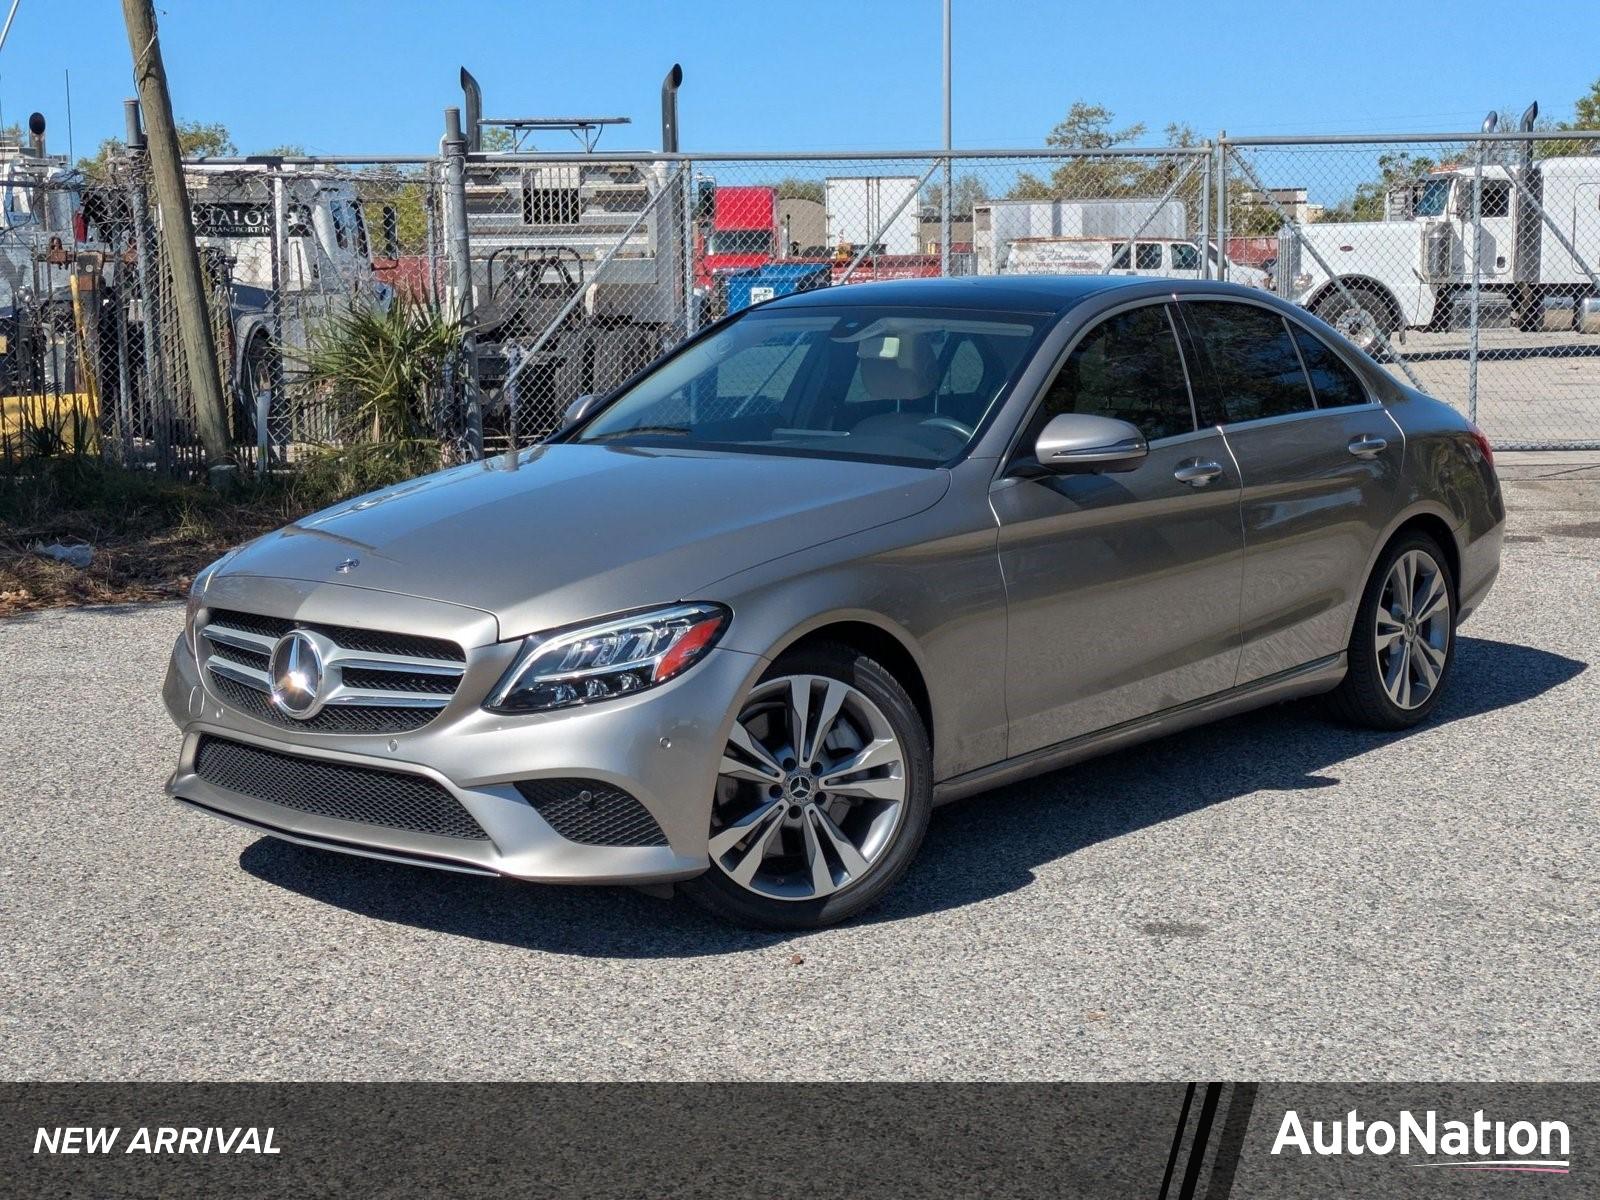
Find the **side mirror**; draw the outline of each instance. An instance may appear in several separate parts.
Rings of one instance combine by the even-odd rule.
[[[1138,468],[1148,453],[1147,440],[1134,425],[1124,421],[1092,414],[1061,414],[1051,419],[1037,437],[1034,452],[1039,468],[1048,473],[1080,473],[1125,472]]]
[[[582,394],[572,401],[563,412],[560,428],[562,431],[572,428],[583,421],[598,408],[604,397],[597,394]]]

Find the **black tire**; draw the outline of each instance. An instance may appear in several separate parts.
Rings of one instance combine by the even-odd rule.
[[[241,362],[238,392],[238,435],[240,441],[248,444],[257,441],[258,410],[256,402],[258,394],[271,391],[275,382],[281,380],[282,370],[281,356],[265,332],[256,332],[251,338]],[[274,403],[269,411],[269,431],[276,433],[273,424],[282,409],[274,396]]]
[[[848,646],[823,642],[780,656],[755,686],[793,675],[812,675],[842,682],[859,691],[877,707],[899,741],[906,785],[901,814],[887,842],[862,875],[822,898],[790,900],[761,895],[735,882],[717,863],[682,886],[695,902],[718,916],[741,925],[780,930],[812,930],[848,920],[876,903],[895,885],[914,859],[924,837],[932,809],[932,765],[930,741],[919,712],[900,682],[877,661]]]
[[[1386,338],[1392,337],[1399,329],[1398,315],[1388,299],[1367,287],[1349,287],[1349,294],[1357,301],[1353,304],[1338,288],[1330,291],[1319,300],[1313,310],[1314,315],[1343,334],[1347,339],[1374,357],[1381,357],[1384,353],[1383,342],[1366,326],[1357,319],[1357,313],[1363,310],[1370,316],[1373,326]]]
[[[1330,714],[1343,723],[1359,727],[1391,731],[1412,727],[1427,719],[1448,687],[1456,648],[1457,585],[1448,558],[1433,537],[1420,533],[1405,533],[1392,541],[1378,560],[1365,587],[1347,651],[1348,673],[1338,688],[1327,696]],[[1385,682],[1385,665],[1394,663],[1394,650],[1380,651],[1377,647],[1377,629],[1380,613],[1390,611],[1382,602],[1396,563],[1415,551],[1427,556],[1443,581],[1445,599],[1443,664],[1422,702],[1406,707],[1396,701]],[[1401,663],[1400,670],[1410,671],[1409,663]],[[1415,631],[1407,636],[1416,641]]]

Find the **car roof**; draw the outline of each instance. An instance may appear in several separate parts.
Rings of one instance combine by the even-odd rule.
[[[1177,279],[1143,276],[1061,275],[1009,275],[1005,276],[967,276],[873,281],[806,291],[778,298],[761,305],[763,309],[837,306],[843,304],[934,307],[1004,311],[1063,312],[1091,298],[1107,293],[1141,289],[1147,294],[1203,292],[1207,294],[1230,293],[1261,299],[1259,290],[1216,281]]]

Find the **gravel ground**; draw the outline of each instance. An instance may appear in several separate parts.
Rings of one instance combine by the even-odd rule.
[[[1433,723],[1403,738],[1332,729],[1304,704],[1238,718],[939,811],[918,865],[888,904],[857,925],[797,938],[729,931],[688,905],[617,890],[556,889],[430,872],[300,849],[181,809],[160,793],[178,742],[157,699],[166,653],[182,617],[176,606],[48,612],[1,622],[0,797],[8,814],[0,848],[7,969],[0,976],[0,1077],[18,1079],[1122,1079],[1579,1079],[1600,1076],[1600,874],[1596,870],[1600,635],[1600,481],[1515,484],[1513,527],[1499,587],[1462,633],[1454,688]]]

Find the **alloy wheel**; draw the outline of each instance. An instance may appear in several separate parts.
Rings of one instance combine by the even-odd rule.
[[[1374,646],[1383,687],[1392,702],[1405,711],[1422,707],[1435,692],[1444,676],[1452,630],[1449,585],[1436,560],[1425,551],[1413,549],[1399,556],[1391,567],[1380,594],[1374,627]]]
[[[709,844],[712,864],[740,887],[765,897],[795,902],[822,899],[860,882],[891,846],[907,806],[906,754],[885,712],[858,688],[825,675],[799,674],[769,679],[756,687],[733,725],[720,767]]]

